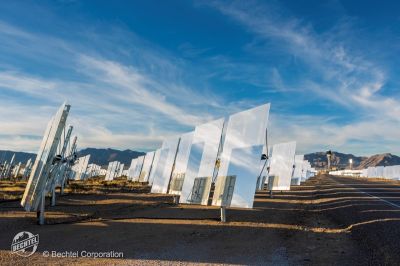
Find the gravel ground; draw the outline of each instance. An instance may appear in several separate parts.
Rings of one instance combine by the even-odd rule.
[[[318,176],[297,187],[291,191],[276,193],[272,199],[265,192],[257,193],[253,210],[235,209],[227,209],[228,223],[219,223],[219,209],[214,207],[182,205],[173,205],[171,196],[143,193],[144,187],[129,191],[112,189],[112,191],[104,190],[95,194],[81,194],[77,192],[59,197],[57,207],[47,207],[46,217],[48,224],[44,226],[35,225],[35,213],[24,213],[17,202],[0,202],[0,264],[69,264],[123,265],[200,264],[307,265],[396,265],[399,261],[398,247],[399,241],[400,216],[399,209],[383,201],[357,190],[361,188],[381,188],[376,195],[396,203],[396,196],[400,196],[400,184],[395,182],[364,180],[326,176]],[[25,230],[41,236],[38,251],[28,259],[17,256],[9,251],[11,242],[15,234]],[[68,251],[123,252],[123,259],[61,258],[43,257],[45,251],[63,252]],[[370,194],[377,190],[368,190]]]
[[[316,199],[315,210],[323,215],[342,228],[349,228],[352,237],[368,255],[368,262],[373,265],[400,265],[400,182],[396,181],[380,180],[370,180],[362,178],[336,177],[324,177],[318,177],[318,195],[314,195]]]

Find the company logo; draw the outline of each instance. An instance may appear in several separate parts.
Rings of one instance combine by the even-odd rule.
[[[39,235],[34,235],[31,233],[26,231],[22,231],[15,235],[15,238],[14,236],[11,246],[11,252],[20,256],[27,257],[31,256],[37,249],[39,242]]]

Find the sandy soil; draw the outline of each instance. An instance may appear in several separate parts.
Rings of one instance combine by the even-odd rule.
[[[0,203],[0,264],[90,264],[97,265],[190,264],[303,265],[364,265],[395,264],[400,261],[398,251],[393,248],[399,246],[398,229],[391,230],[386,227],[400,228],[400,210],[353,188],[356,181],[361,188],[367,184],[385,189],[379,193],[389,193],[390,197],[400,197],[400,186],[398,182],[369,181],[321,176],[312,179],[290,191],[275,194],[272,200],[265,192],[257,193],[254,209],[227,209],[228,223],[219,223],[219,209],[214,207],[182,205],[173,205],[171,196],[165,195],[149,194],[147,186],[138,184],[127,184],[124,180],[115,181],[112,185],[97,181],[87,185],[79,184],[71,184],[72,189],[65,195],[58,197],[57,206],[47,207],[46,218],[47,226],[36,226],[35,213],[25,213],[16,201],[4,201]],[[38,251],[28,259],[17,256],[9,251],[11,242],[15,234],[25,230],[41,236]],[[65,251],[123,252],[123,258],[105,259],[81,258],[55,258],[42,256],[45,251],[67,252]]]

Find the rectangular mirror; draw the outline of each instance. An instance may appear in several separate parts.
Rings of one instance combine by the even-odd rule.
[[[296,146],[296,142],[290,142],[286,143],[282,143],[273,145],[273,146],[269,176],[268,186],[269,190],[290,190],[291,178],[293,174],[294,166],[294,162]]]
[[[150,186],[151,184],[152,186],[154,177],[156,171],[160,156],[161,150],[162,149],[158,149],[157,151],[156,149],[154,156],[152,165],[150,170],[149,179],[148,181]]]
[[[180,200],[180,203],[193,204],[198,204],[207,205],[217,158],[224,124],[224,119],[222,118],[208,123],[197,126],[194,132],[193,139],[189,156],[185,178],[183,182]]]
[[[136,157],[135,159],[132,159],[131,162],[130,166],[128,170],[128,180],[133,180],[134,174],[136,168],[137,162],[138,161]]]
[[[116,161],[114,161],[109,163],[107,171],[105,178],[106,181],[110,181],[114,180],[115,177],[116,179],[119,170],[120,162]]]
[[[167,193],[170,180],[174,164],[175,163],[176,155],[180,139],[179,137],[174,137],[168,139],[164,141],[162,146],[159,159],[156,168],[157,168],[155,174],[153,178],[153,182],[151,190],[151,193],[161,193],[165,194]]]
[[[139,181],[142,182],[148,182],[150,171],[153,161],[155,152],[148,152],[145,156],[142,169],[140,174]]]
[[[141,173],[144,161],[145,156],[139,156],[137,159],[136,167],[135,168],[132,181],[137,182],[138,182],[140,177],[140,173]]]
[[[301,181],[301,178],[303,170],[304,155],[295,155],[294,168],[293,175],[291,180],[291,184],[294,185],[300,185]]]
[[[169,194],[180,195],[185,177],[187,168],[188,161],[194,133],[194,131],[181,135],[179,145],[178,151],[176,157],[175,164],[172,175],[169,187]]]
[[[219,206],[247,208],[252,208],[256,189],[257,181],[260,175],[260,162],[264,146],[266,145],[266,133],[269,114],[270,104],[266,104],[251,109],[234,114],[230,116],[227,125],[225,138],[222,151],[220,158],[220,164],[216,181],[214,194],[212,201],[212,205]]]

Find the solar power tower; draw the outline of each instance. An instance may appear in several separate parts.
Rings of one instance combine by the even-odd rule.
[[[31,172],[21,203],[26,211],[35,211],[39,210],[39,224],[44,224],[44,214],[46,187],[51,181],[51,172],[60,162],[60,157],[56,154],[59,143],[60,144],[62,132],[63,132],[70,109],[70,105],[63,103],[53,118],[49,122]]]

